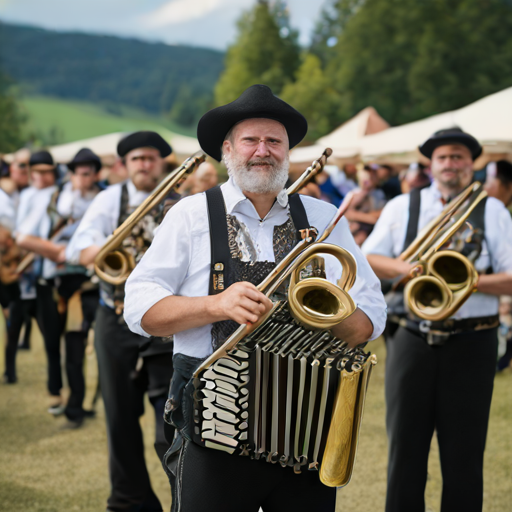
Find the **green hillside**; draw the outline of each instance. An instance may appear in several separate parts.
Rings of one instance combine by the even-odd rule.
[[[213,102],[213,88],[223,67],[224,54],[216,50],[158,43],[108,36],[68,32],[60,32],[4,23],[0,19],[0,63],[3,71],[13,79],[28,96],[43,96],[105,104],[128,105],[157,115],[169,113],[175,105],[187,100],[187,109],[174,114],[180,124],[192,126],[200,114]]]
[[[182,128],[167,120],[130,107],[106,107],[87,102],[41,97],[26,97],[21,101],[28,116],[27,133],[34,133],[42,137],[46,143],[63,143],[92,137],[114,132],[126,131],[133,131],[145,129],[162,132],[167,131],[195,137],[195,130]]]

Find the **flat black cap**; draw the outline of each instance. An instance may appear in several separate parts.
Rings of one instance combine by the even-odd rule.
[[[67,166],[70,170],[74,172],[76,166],[82,164],[90,164],[94,165],[97,173],[101,169],[102,165],[100,158],[89,148],[81,148],[74,157],[72,161],[67,164]]]
[[[172,152],[172,148],[158,133],[151,131],[137,131],[125,137],[118,143],[117,150],[119,156],[123,157],[132,150],[144,147],[151,147],[157,149],[160,153],[161,157],[164,158]]]
[[[31,166],[41,165],[50,166],[55,166],[54,161],[52,155],[46,150],[43,150],[32,153],[30,157],[29,164]]]
[[[305,117],[288,104],[274,95],[269,87],[264,85],[253,85],[247,89],[235,100],[229,104],[212,109],[203,116],[198,123],[197,136],[201,148],[209,155],[219,161],[222,157],[222,144],[228,132],[235,124],[246,119],[261,118],[271,119],[280,122],[286,129],[288,136],[290,149],[297,145],[306,135],[308,126]]]
[[[482,148],[478,141],[474,137],[469,134],[464,132],[457,127],[437,131],[426,141],[419,147],[419,151],[428,158],[431,159],[433,151],[438,147],[445,145],[456,144],[460,144],[466,146],[471,152],[474,161],[482,152]]]

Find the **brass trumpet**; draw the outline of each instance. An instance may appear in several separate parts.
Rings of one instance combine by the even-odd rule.
[[[136,224],[152,209],[159,205],[168,195],[174,189],[178,188],[188,175],[192,173],[198,165],[204,161],[206,156],[203,152],[199,151],[187,159],[180,167],[175,170],[160,183],[151,194],[114,232],[109,238],[96,257],[94,263],[95,271],[99,278],[113,285],[121,285],[126,281],[135,266],[135,262],[133,256],[121,247],[123,240],[129,235]]]
[[[477,182],[467,187],[461,194],[445,207],[441,214],[429,223],[407,249],[399,257],[414,264],[412,271],[401,283],[405,284],[404,295],[405,306],[415,315],[425,320],[440,321],[447,319],[455,313],[476,289],[478,277],[472,260],[453,249],[446,248],[457,233],[466,227],[470,232],[464,235],[466,240],[470,240],[473,235],[473,230],[467,219],[476,206],[487,196],[481,183]]]

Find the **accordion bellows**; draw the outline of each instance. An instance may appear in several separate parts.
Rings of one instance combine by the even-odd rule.
[[[359,347],[352,349],[326,331],[310,331],[290,316],[287,301],[282,300],[274,309],[268,321],[240,341],[225,355],[197,374],[194,380],[194,441],[201,445],[234,454],[292,467],[298,473],[304,469],[319,470],[324,485],[345,486],[352,472],[368,379],[376,358]]]

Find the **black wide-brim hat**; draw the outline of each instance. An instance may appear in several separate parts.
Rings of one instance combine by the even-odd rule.
[[[41,150],[31,154],[29,162],[29,165],[32,171],[41,171],[43,172],[53,170],[56,168],[52,155],[46,150]]]
[[[471,152],[473,160],[474,160],[480,156],[482,152],[482,148],[478,141],[474,137],[469,134],[464,132],[457,127],[437,131],[426,141],[419,147],[419,151],[428,158],[431,159],[433,151],[438,147],[445,145],[456,144],[460,144],[466,146]]]
[[[117,150],[119,156],[124,157],[129,152],[135,149],[146,147],[154,148],[158,150],[162,158],[167,157],[172,151],[171,147],[158,133],[151,131],[139,131],[130,134],[125,137],[118,143]]]
[[[95,168],[97,173],[101,169],[102,165],[100,158],[89,148],[81,148],[74,157],[72,161],[67,164],[67,166],[70,170],[74,172],[77,165],[84,164],[92,164]]]
[[[231,128],[240,121],[256,118],[265,118],[280,122],[286,129],[288,136],[290,149],[297,145],[306,135],[308,127],[306,119],[293,107],[274,95],[269,87],[264,85],[253,85],[247,89],[234,101],[226,105],[215,108],[206,113],[199,121],[197,129],[197,138],[202,149],[209,155],[218,161],[222,159],[222,144]]]

